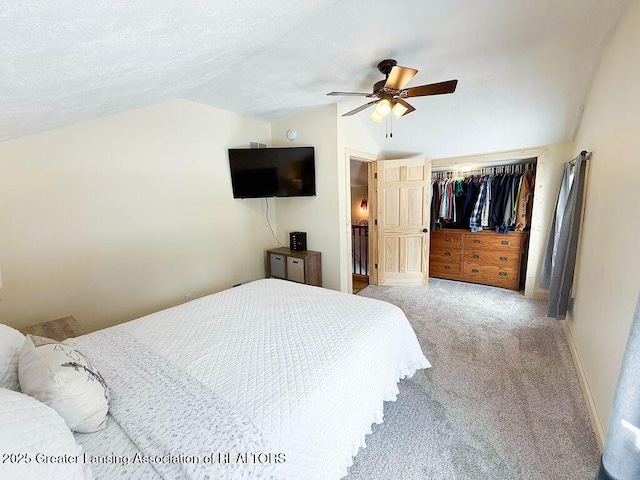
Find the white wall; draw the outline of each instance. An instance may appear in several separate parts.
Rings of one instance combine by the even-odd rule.
[[[189,101],[177,100],[64,128],[0,143],[0,261],[5,286],[0,292],[0,322],[21,327],[72,314],[87,331],[128,320],[182,302],[188,292],[198,296],[220,290],[242,279],[262,277],[264,271],[263,250],[274,244],[264,219],[264,200],[233,200],[226,148],[247,145],[250,140],[269,142],[271,125]]]
[[[590,164],[590,172],[577,270],[574,311],[568,322],[601,423],[606,433],[620,367],[640,287],[640,225],[638,221],[638,209],[640,205],[640,145],[638,135],[640,123],[640,11],[640,2],[636,0],[630,6],[604,54],[593,82],[575,144],[575,154],[584,149],[594,152]]]

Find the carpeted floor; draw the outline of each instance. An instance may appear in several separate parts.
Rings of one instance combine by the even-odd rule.
[[[415,330],[423,349],[434,368],[420,371],[410,379],[401,381],[398,402],[386,402],[384,423],[373,427],[373,435],[367,436],[367,446],[356,457],[347,480],[407,480],[418,479],[441,480],[584,480],[593,478],[598,467],[599,453],[579,384],[561,324],[556,320],[546,318],[546,302],[526,298],[517,292],[491,287],[430,278],[430,287],[367,287],[358,295],[385,300],[402,308]]]

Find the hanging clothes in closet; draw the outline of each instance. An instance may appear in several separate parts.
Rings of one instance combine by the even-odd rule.
[[[469,229],[473,232],[484,230],[493,230],[504,233],[514,230],[522,231],[528,229],[531,220],[533,187],[535,182],[535,164],[522,164],[503,167],[492,167],[480,169],[478,173],[463,178],[452,172],[434,172],[432,180],[431,197],[432,229],[436,227]]]

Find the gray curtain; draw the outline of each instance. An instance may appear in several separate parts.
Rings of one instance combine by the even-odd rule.
[[[617,386],[608,430],[607,439],[597,480],[640,480],[640,334],[640,298],[639,298],[629,336]]]
[[[586,162],[591,155],[584,151],[579,156],[563,165],[563,175],[562,180],[541,273],[540,286],[550,290],[550,295],[547,316],[560,319],[565,318],[569,302],[573,280],[584,191]]]

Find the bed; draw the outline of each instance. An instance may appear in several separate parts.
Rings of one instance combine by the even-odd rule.
[[[91,434],[75,434],[96,479],[228,478],[338,479],[344,476],[374,423],[383,421],[383,401],[396,400],[399,379],[413,375],[417,369],[430,367],[403,312],[396,306],[380,301],[275,279],[263,279],[195,300],[139,319],[66,341],[92,359],[110,389],[111,403],[106,429]]]

